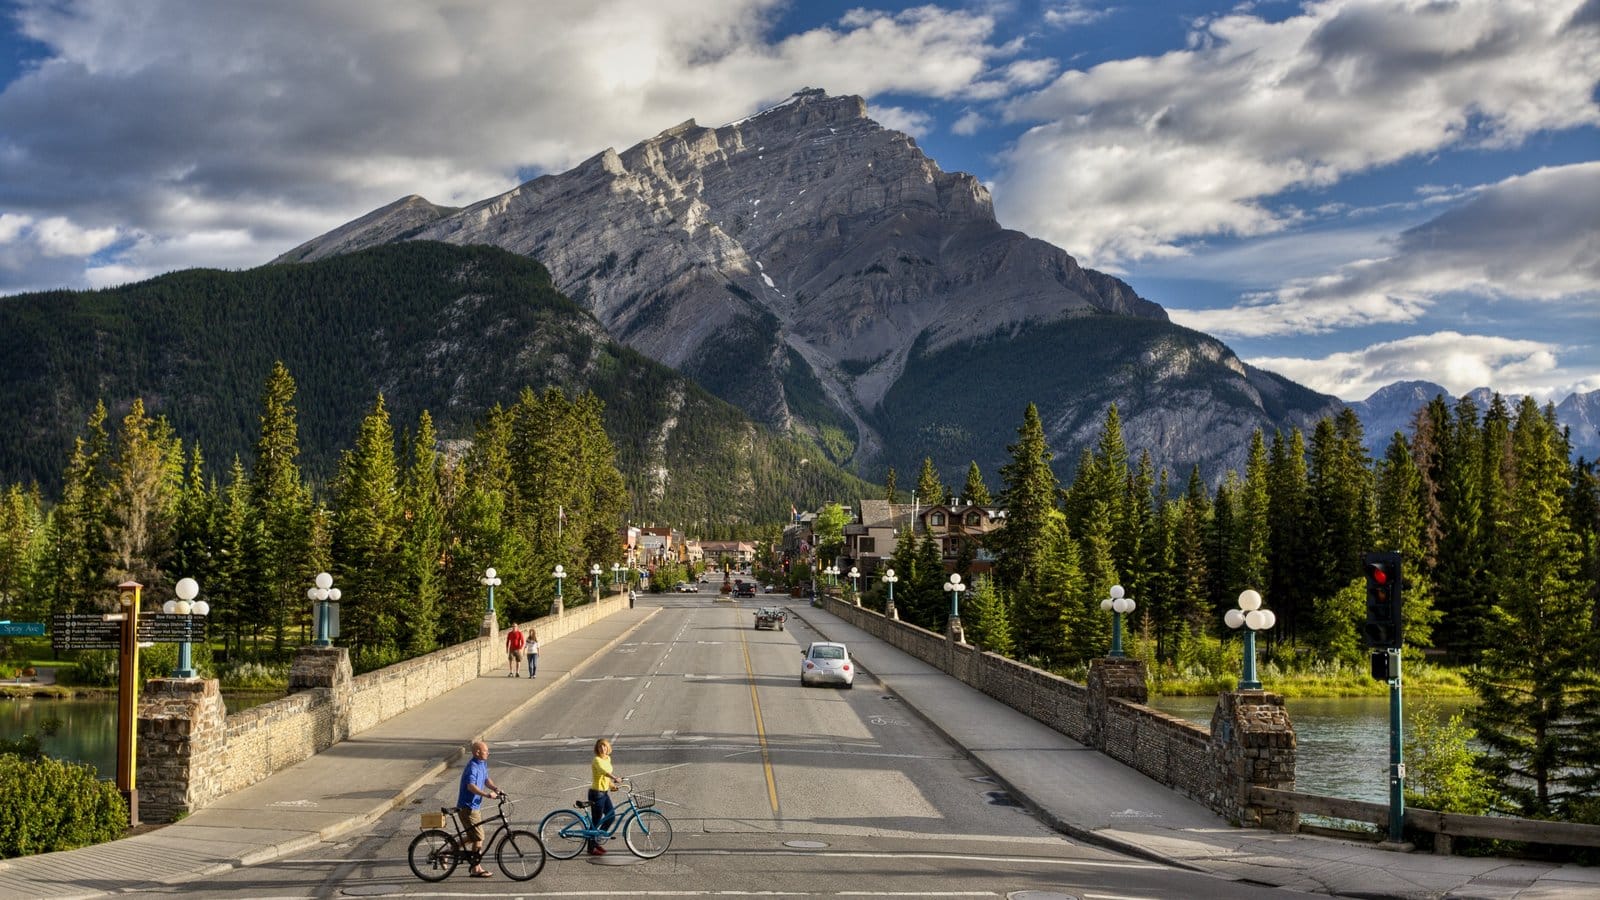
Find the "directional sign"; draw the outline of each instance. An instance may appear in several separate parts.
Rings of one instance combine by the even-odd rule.
[[[137,623],[137,639],[141,642],[175,643],[180,642],[203,642],[206,638],[206,617],[195,615],[157,613],[141,615]]]
[[[2,622],[0,626],[0,637],[25,636],[42,636],[45,632],[44,623],[12,622]]]
[[[121,622],[108,621],[100,614],[57,614],[52,617],[52,649],[59,650],[101,649],[119,649],[121,645]]]

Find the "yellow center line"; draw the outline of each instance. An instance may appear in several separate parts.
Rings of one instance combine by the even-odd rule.
[[[764,723],[758,698],[757,685],[750,659],[748,645],[741,627],[739,633],[747,676],[749,680],[751,697],[757,734],[772,812],[777,813],[779,808],[775,779],[764,729]]]

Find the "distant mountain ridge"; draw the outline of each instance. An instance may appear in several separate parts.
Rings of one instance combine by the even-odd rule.
[[[279,262],[309,261],[395,241],[418,240],[491,244],[543,261],[558,287],[581,304],[619,341],[683,372],[757,419],[813,437],[834,459],[877,477],[887,463],[907,472],[929,455],[952,481],[975,459],[989,472],[998,468],[1028,402],[1037,403],[1063,469],[1070,469],[1111,403],[1116,402],[1132,448],[1151,448],[1159,462],[1181,472],[1198,463],[1215,479],[1225,467],[1242,468],[1251,430],[1306,426],[1339,407],[1335,399],[1247,366],[1220,341],[1169,323],[1164,310],[1112,276],[1082,268],[1063,250],[997,224],[988,191],[969,174],[943,172],[908,136],[871,121],[864,100],[807,89],[769,110],[713,130],[687,121],[620,153],[607,149],[567,172],[544,176],[464,208],[441,207],[411,195],[284,253]]]
[[[1394,433],[1398,431],[1410,438],[1416,413],[1437,396],[1443,396],[1452,407],[1458,398],[1442,386],[1428,381],[1404,381],[1391,384],[1376,391],[1365,400],[1348,403],[1362,421],[1368,448],[1374,455],[1382,455]],[[1592,460],[1600,459],[1600,390],[1583,393],[1572,393],[1555,406],[1557,420],[1569,429],[1573,455]],[[1480,414],[1487,408],[1495,392],[1489,387],[1479,387],[1465,394],[1478,406]],[[1521,402],[1521,395],[1507,394],[1502,396],[1509,408]]]
[[[0,418],[10,426],[0,438],[0,482],[58,485],[73,443],[98,400],[108,404],[113,429],[136,396],[154,415],[166,416],[186,443],[201,442],[211,475],[223,475],[236,455],[248,462],[257,435],[260,393],[274,361],[282,360],[296,381],[303,471],[318,484],[331,478],[339,452],[352,446],[359,423],[382,391],[397,433],[415,428],[418,415],[427,409],[443,442],[468,438],[490,405],[513,406],[522,388],[592,391],[605,403],[603,419],[633,500],[632,521],[668,521],[699,529],[785,520],[791,503],[863,495],[875,489],[823,459],[819,449],[756,424],[678,373],[612,341],[594,318],[556,291],[539,263],[495,248],[409,241],[297,266],[266,266],[242,272],[189,270],[114,289],[26,294],[0,298]]]

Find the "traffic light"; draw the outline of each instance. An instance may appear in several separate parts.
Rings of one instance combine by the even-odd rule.
[[[1363,627],[1363,635],[1369,648],[1400,649],[1402,642],[1401,592],[1403,584],[1401,554],[1393,552],[1376,552],[1365,554],[1363,562],[1367,592],[1366,621]]]

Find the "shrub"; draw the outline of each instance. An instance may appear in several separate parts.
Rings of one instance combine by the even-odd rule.
[[[97,779],[94,767],[62,762],[46,757],[32,760],[11,754],[0,754],[0,859],[69,849],[117,839],[124,833],[128,820],[128,807],[114,785]]]
[[[113,650],[86,650],[77,652],[76,665],[65,680],[74,685],[107,687],[117,685],[117,652]],[[63,679],[58,672],[58,681]]]
[[[224,668],[219,674],[219,679],[223,688],[236,690],[267,689],[283,688],[287,686],[290,667],[288,663],[271,665],[248,661],[243,661]]]

